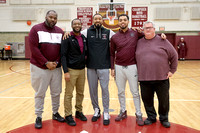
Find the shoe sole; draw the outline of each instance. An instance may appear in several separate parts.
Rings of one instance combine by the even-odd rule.
[[[171,128],[169,127],[172,125],[166,126],[162,124],[161,125],[166,128]]]
[[[106,123],[104,123],[102,124],[106,126],[110,124],[110,122]]]
[[[41,129],[43,127],[41,126],[42,127],[37,127],[35,126],[36,129]]]
[[[138,126],[144,126],[146,124],[139,124],[136,122]]]
[[[145,123],[144,121],[144,125],[151,125],[157,121],[151,121],[151,123]]]
[[[162,126],[166,128],[170,128],[171,125],[166,126],[161,123]]]
[[[170,128],[170,126],[164,126],[162,127],[169,128]]]
[[[96,122],[100,117],[101,115],[95,118],[98,118],[94,121],[93,119],[92,122]]]
[[[72,125],[73,124],[69,124],[67,121],[66,123],[71,126],[76,126],[76,123]]]
[[[82,121],[87,121],[87,118],[86,120],[82,120],[80,117],[76,116],[74,117],[77,118],[81,120]]]
[[[65,120],[63,121],[59,121],[58,119],[54,118],[52,119],[55,120],[59,122],[65,122]]]

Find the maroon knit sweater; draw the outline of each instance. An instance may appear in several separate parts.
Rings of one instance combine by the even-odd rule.
[[[156,35],[153,39],[147,39],[143,38],[138,41],[136,52],[136,58],[138,70],[138,77],[139,81],[146,81],[163,80],[167,79],[167,75],[169,71],[170,72],[174,73],[177,69],[178,60],[178,56],[176,50],[168,40],[163,40],[160,36]]]
[[[59,27],[55,26],[52,28],[48,27],[45,23],[36,24],[38,25],[33,26],[29,34],[29,43],[31,52],[31,56],[30,63],[35,65],[43,69],[47,69],[46,65],[44,64],[48,61],[53,61],[58,62],[57,68],[58,67],[60,67],[60,47],[62,36],[64,32]]]

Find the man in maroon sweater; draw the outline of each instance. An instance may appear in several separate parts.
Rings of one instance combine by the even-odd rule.
[[[161,39],[161,37],[155,34],[155,25],[150,21],[146,21],[143,26],[144,30],[145,37],[144,37],[138,41],[136,52],[136,58],[138,70],[138,74],[141,90],[141,94],[145,109],[148,117],[144,122],[145,125],[150,125],[155,122],[156,122],[156,117],[157,115],[154,106],[154,93],[156,92],[158,98],[159,106],[158,112],[159,114],[159,119],[162,125],[167,128],[170,127],[170,123],[168,122],[169,102],[169,77],[172,77],[173,73],[175,73],[175,72],[177,68],[178,57],[177,53],[175,49],[169,41]]]
[[[42,117],[44,101],[46,91],[49,85],[50,87],[52,102],[52,109],[53,113],[52,118],[60,122],[64,122],[64,118],[59,115],[58,111],[60,104],[60,94],[62,90],[62,75],[60,59],[60,50],[61,40],[63,33],[62,29],[54,25],[57,23],[57,14],[55,11],[51,10],[49,11],[48,11],[45,18],[47,20],[44,22],[33,26],[29,34],[29,41],[31,53],[30,65],[31,73],[31,80],[32,86],[35,91],[35,113],[37,116],[35,123],[35,128],[42,128]]]
[[[115,120],[116,121],[120,121],[123,119],[127,118],[126,104],[125,97],[125,91],[126,81],[128,80],[131,92],[133,96],[136,112],[136,121],[139,126],[145,125],[142,119],[141,106],[139,91],[138,86],[137,68],[136,65],[135,52],[138,39],[144,36],[144,34],[133,30],[128,28],[129,19],[128,15],[124,14],[123,14],[118,17],[120,29],[111,39],[110,53],[111,59],[111,76],[115,77],[116,78],[116,82],[118,89],[118,96],[120,104],[120,112],[118,116]]]

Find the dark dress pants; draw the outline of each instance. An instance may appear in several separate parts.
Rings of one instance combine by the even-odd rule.
[[[144,105],[148,118],[149,119],[153,121],[156,120],[156,116],[157,116],[154,106],[154,93],[156,92],[158,98],[158,102],[159,108],[158,106],[159,119],[161,122],[166,121],[168,121],[169,103],[169,79],[165,80],[153,81],[140,81],[141,93],[142,98]]]

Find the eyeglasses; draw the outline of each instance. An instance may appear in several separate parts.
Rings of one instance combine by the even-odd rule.
[[[144,30],[150,30],[155,27],[144,27]]]

